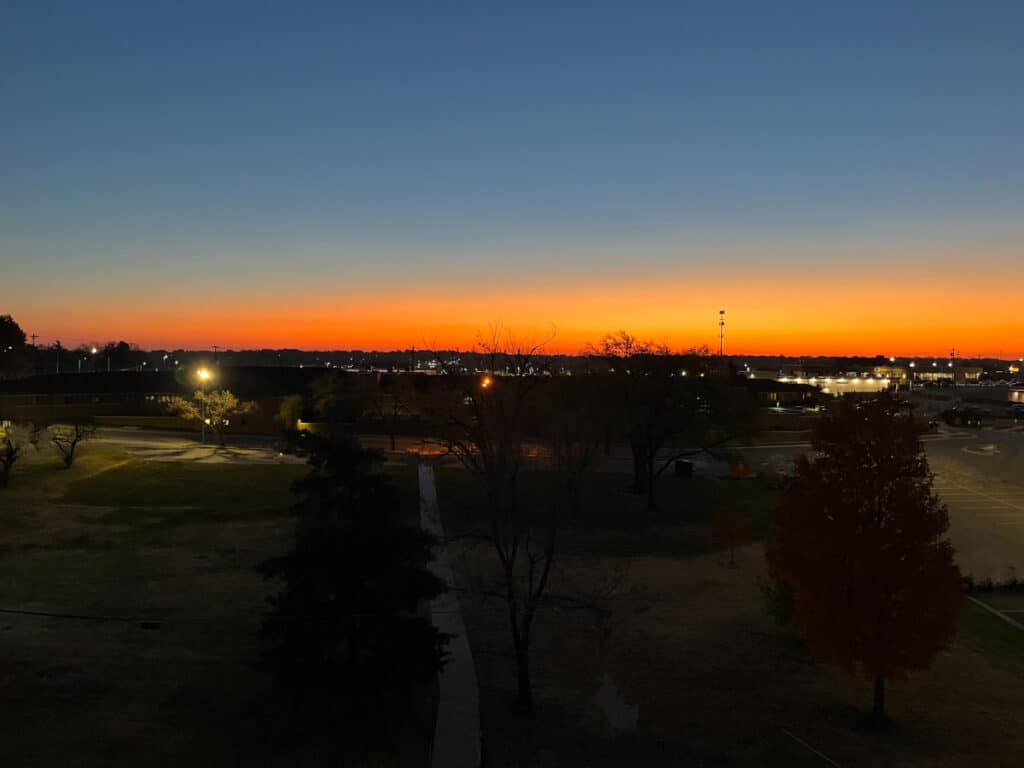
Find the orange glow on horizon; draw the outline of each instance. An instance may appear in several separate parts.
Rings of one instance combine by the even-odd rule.
[[[1024,322],[1019,313],[1018,288],[997,274],[965,283],[956,269],[909,272],[894,269],[882,276],[845,277],[837,273],[772,275],[766,271],[739,279],[734,275],[714,280],[705,273],[692,279],[678,275],[631,277],[618,280],[533,281],[527,278],[493,284],[457,285],[443,291],[416,290],[412,287],[350,291],[311,290],[306,294],[256,295],[120,306],[116,300],[67,306],[55,321],[52,314],[14,314],[27,331],[39,333],[46,344],[60,338],[65,346],[122,338],[148,348],[270,348],[387,350],[429,347],[471,349],[496,321],[520,337],[540,341],[551,337],[548,352],[578,353],[607,333],[625,329],[636,336],[682,350],[703,345],[718,350],[718,309],[726,309],[725,347],[727,354],[854,355],[945,355],[953,345],[965,355],[1019,357],[1024,350]]]

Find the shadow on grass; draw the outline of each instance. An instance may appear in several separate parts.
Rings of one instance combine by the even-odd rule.
[[[619,473],[596,473],[588,477],[581,495],[580,512],[572,514],[566,509],[566,497],[559,484],[559,476],[551,471],[526,471],[521,475],[520,496],[524,513],[542,520],[553,508],[561,517],[561,528],[572,535],[560,540],[562,551],[601,555],[654,555],[687,557],[702,554],[715,549],[710,525],[719,511],[731,508],[747,518],[755,541],[763,539],[767,533],[771,513],[781,498],[781,490],[761,479],[735,479],[685,478],[665,475],[657,481],[658,510],[651,512],[646,507],[646,496],[629,492],[630,476]],[[437,474],[438,491],[442,510],[454,533],[478,527],[487,520],[484,492],[479,479],[465,470],[443,467]]]
[[[961,607],[958,621],[957,636],[958,642],[974,651],[983,654],[993,665],[1012,672],[1020,677],[1024,677],[1024,629],[1017,629],[973,602],[965,599]]]
[[[229,507],[253,509],[285,508],[294,501],[290,489],[293,481],[308,471],[303,465],[254,465],[190,464],[139,460],[135,459],[114,467],[97,475],[81,478],[70,483],[58,501],[62,503],[125,508],[143,508],[164,507],[214,509]]]

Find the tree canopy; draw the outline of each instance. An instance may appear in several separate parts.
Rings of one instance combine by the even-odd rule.
[[[30,349],[26,344],[26,334],[10,314],[0,315],[0,378],[11,376],[21,376],[29,373],[31,369]]]
[[[390,477],[374,468],[383,457],[362,448],[352,437],[310,437],[311,472],[293,487],[302,496],[293,509],[298,519],[295,549],[260,566],[263,574],[283,581],[283,590],[272,598],[273,611],[264,628],[274,645],[266,658],[296,724],[322,730],[325,725],[341,739],[359,743],[374,730],[407,712],[418,686],[429,685],[442,665],[447,640],[417,608],[446,590],[444,583],[427,569],[435,539],[403,519],[403,499]]]
[[[943,538],[949,526],[947,510],[932,489],[933,478],[922,449],[918,427],[889,395],[871,401],[841,402],[837,412],[820,420],[811,442],[819,457],[798,459],[795,477],[777,513],[767,556],[773,572],[794,587],[796,620],[811,650],[820,657],[852,671],[859,671],[875,681],[874,715],[884,716],[884,682],[930,667],[938,653],[950,646],[954,633],[961,586],[952,546]]]
[[[220,445],[224,445],[224,437],[232,425],[232,419],[243,416],[255,410],[256,404],[250,401],[240,401],[230,390],[215,390],[208,392],[197,389],[191,400],[179,397],[172,398],[166,405],[167,410],[185,420],[205,424],[211,428],[217,436]]]

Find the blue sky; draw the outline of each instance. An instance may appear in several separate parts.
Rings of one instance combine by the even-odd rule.
[[[250,267],[265,281],[318,268],[368,284],[404,276],[432,291],[431,276],[469,271],[481,280],[500,277],[509,266],[542,268],[556,258],[578,266],[632,259],[641,269],[677,268],[725,252],[731,262],[824,260],[853,247],[926,250],[937,242],[994,242],[1012,256],[1020,245],[1024,207],[1024,45],[1024,4],[1007,2],[801,3],[425,3],[66,3],[6,1],[0,31],[0,247],[7,284],[36,290],[59,269],[86,282],[101,273],[126,274],[143,289],[167,278],[169,261],[200,265],[219,278]]]

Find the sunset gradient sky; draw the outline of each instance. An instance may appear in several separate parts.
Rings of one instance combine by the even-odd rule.
[[[1024,5],[1015,2],[781,3],[566,3],[226,3],[44,2],[6,2],[0,32],[0,314],[9,312],[42,343],[126,339],[148,347],[404,348],[413,345],[466,346],[493,321],[537,338],[558,330],[552,348],[571,352],[619,327],[678,348],[717,343],[718,309],[727,309],[727,351],[751,353],[945,355],[1024,355],[1024,77]]]

